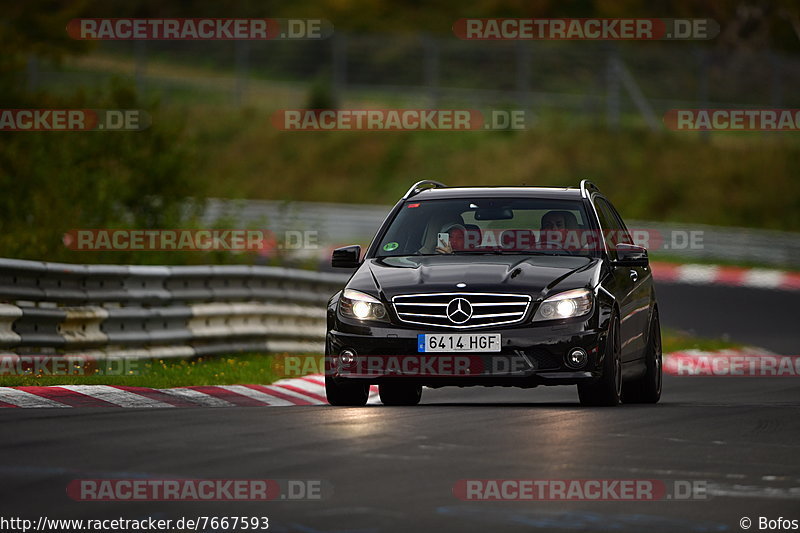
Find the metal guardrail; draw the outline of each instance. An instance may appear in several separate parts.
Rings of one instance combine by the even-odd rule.
[[[202,222],[209,226],[219,219],[229,220],[241,225],[261,225],[275,232],[291,230],[312,230],[318,232],[320,249],[326,253],[332,245],[351,243],[368,243],[391,208],[391,206],[374,205],[297,202],[292,203],[258,200],[232,200],[210,199],[202,216]],[[800,233],[695,224],[682,224],[635,220],[627,220],[629,228],[653,231],[667,238],[675,233],[702,232],[702,246],[696,248],[662,249],[651,251],[662,256],[670,255],[692,260],[747,262],[785,267],[800,268]]]
[[[137,358],[185,357],[247,351],[321,353],[325,335],[325,303],[347,280],[348,276],[265,266],[184,266],[179,267],[59,264],[0,258],[0,352],[23,354],[48,354]]]
[[[671,255],[693,260],[722,261],[738,263],[751,263],[769,265],[782,268],[800,268],[800,233],[736,227],[726,227],[698,224],[653,222],[649,221],[629,220],[627,224],[631,227],[657,231],[661,235],[667,237],[676,233],[685,235],[689,232],[699,232],[703,243],[697,248],[662,249],[654,251],[657,254],[665,256]]]

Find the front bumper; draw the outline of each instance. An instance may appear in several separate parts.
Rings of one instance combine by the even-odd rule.
[[[533,387],[540,385],[570,385],[594,380],[601,376],[602,358],[606,336],[604,330],[589,327],[592,321],[552,325],[523,326],[469,331],[470,334],[501,333],[501,351],[489,353],[418,353],[418,334],[456,334],[464,332],[449,330],[419,330],[385,324],[368,326],[337,321],[336,327],[328,332],[326,346],[326,372],[338,381],[355,381],[376,384],[399,380],[431,387],[454,386],[500,386]],[[582,348],[589,355],[586,365],[580,369],[570,368],[565,361],[566,354],[573,348]],[[355,353],[355,361],[346,365],[339,356],[345,349]],[[419,359],[432,357],[445,364],[420,364]],[[451,372],[439,372],[443,368],[451,368]]]

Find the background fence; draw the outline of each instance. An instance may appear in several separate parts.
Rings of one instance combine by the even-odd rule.
[[[561,117],[586,119],[615,129],[627,115],[657,130],[662,127],[660,119],[668,109],[679,107],[751,106],[800,107],[800,95],[793,89],[800,86],[800,57],[771,51],[736,51],[694,42],[463,41],[456,38],[423,34],[348,34],[337,32],[329,39],[317,41],[170,41],[100,42],[96,52],[107,59],[80,62],[77,67],[58,68],[32,57],[27,74],[30,87],[94,83],[114,74],[132,75],[141,93],[159,94],[166,102],[190,98],[194,94],[237,105],[307,106],[351,105],[378,100],[401,106],[461,106],[518,108]],[[309,98],[309,85],[316,84],[316,97]]]
[[[0,303],[0,326],[0,352],[23,354],[56,354],[107,357],[143,358],[185,357],[246,351],[322,353],[325,335],[325,303],[346,281],[348,276],[261,266],[196,266],[180,267],[64,264],[0,259]]]
[[[305,250],[307,255],[318,254],[323,266],[329,262],[328,250],[332,246],[353,243],[368,243],[389,211],[390,206],[301,202],[208,199],[202,219],[203,226],[210,227],[217,220],[224,219],[238,227],[265,227],[277,233],[288,231],[317,231],[320,250]],[[661,256],[672,256],[692,261],[724,261],[772,265],[782,267],[800,268],[800,233],[742,228],[632,220],[626,220],[629,229],[648,230],[663,237],[670,248],[650,251]],[[686,244],[680,240],[690,232],[701,232],[701,241],[698,247],[675,247],[671,236],[676,235],[681,239],[675,239],[679,245]]]

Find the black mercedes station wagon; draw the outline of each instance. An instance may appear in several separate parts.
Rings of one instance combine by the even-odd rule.
[[[358,406],[367,404],[371,385],[378,385],[383,405],[416,405],[421,399],[422,387],[576,385],[582,405],[613,406],[622,403],[657,403],[661,397],[662,359],[658,310],[646,248],[635,245],[620,215],[594,184],[584,179],[578,188],[509,187],[450,187],[428,180],[415,184],[393,208],[362,258],[360,246],[349,246],[333,251],[332,266],[356,269],[344,289],[332,297],[328,305],[325,367],[326,396],[331,405]]]

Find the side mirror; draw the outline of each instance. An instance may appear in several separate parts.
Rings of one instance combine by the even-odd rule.
[[[335,249],[332,254],[331,265],[332,267],[343,268],[357,268],[361,263],[360,259],[361,255],[361,245],[353,245]]]
[[[638,267],[645,267],[649,265],[648,253],[645,247],[630,244],[620,243],[616,247],[617,255],[617,259],[612,263],[617,266]]]

